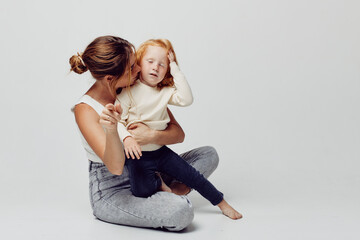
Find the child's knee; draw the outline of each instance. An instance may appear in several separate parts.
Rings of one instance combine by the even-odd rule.
[[[134,181],[134,182],[131,186],[131,190],[134,196],[138,197],[142,197],[145,198],[150,196],[157,192],[161,184],[161,180],[156,179],[155,181],[140,182]]]
[[[156,190],[152,189],[142,186],[135,186],[131,187],[132,194],[137,197],[140,197],[145,198],[150,196],[156,192],[154,191]]]

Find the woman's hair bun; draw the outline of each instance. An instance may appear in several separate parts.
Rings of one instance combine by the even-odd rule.
[[[81,74],[87,71],[88,69],[85,64],[80,54],[78,52],[77,55],[73,55],[69,60],[71,67],[70,71],[73,71],[79,74]]]

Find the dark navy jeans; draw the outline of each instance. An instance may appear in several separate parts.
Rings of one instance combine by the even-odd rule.
[[[164,173],[170,176],[196,190],[204,197],[210,201],[214,205],[219,204],[223,199],[223,194],[216,189],[205,177],[173,151],[167,147],[164,146],[159,149],[154,151],[143,151],[140,159],[127,159],[126,163],[129,169],[131,190],[134,196],[141,197],[148,197],[157,192],[161,184],[161,179],[157,176],[156,172]]]

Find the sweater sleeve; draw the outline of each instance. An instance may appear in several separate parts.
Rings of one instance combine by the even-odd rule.
[[[128,117],[128,114],[130,106],[130,102],[128,97],[126,96],[124,96],[126,90],[124,91],[117,96],[117,100],[115,101],[115,105],[119,103],[121,104],[122,111],[120,123],[119,121],[118,126],[118,133],[122,141],[127,137],[132,135],[127,131],[127,130],[126,126]]]
[[[175,88],[173,93],[169,101],[169,104],[173,105],[182,106],[188,106],[192,104],[193,100],[192,92],[190,87],[184,75],[180,70],[176,62],[172,62],[171,64],[170,62],[170,69],[171,74],[173,77],[175,85],[174,88]]]

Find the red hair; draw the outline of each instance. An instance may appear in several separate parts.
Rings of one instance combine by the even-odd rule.
[[[164,48],[168,54],[169,52],[173,52],[174,56],[174,61],[177,63],[176,55],[172,45],[170,41],[166,39],[150,39],[141,44],[136,53],[137,64],[140,65],[142,59],[146,52],[148,46],[155,46]],[[161,82],[157,84],[157,87],[161,89],[162,88],[166,86],[173,86],[174,84],[173,78],[171,74],[170,73],[170,67],[168,67],[164,78]]]

